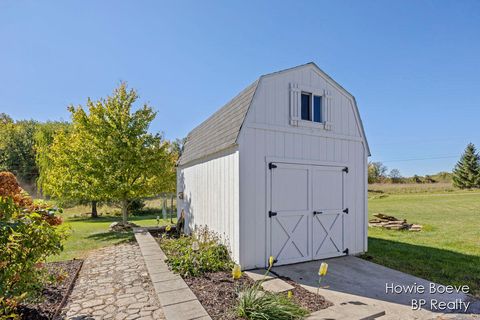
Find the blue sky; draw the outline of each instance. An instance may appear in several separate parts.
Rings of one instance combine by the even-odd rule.
[[[70,104],[83,104],[88,97],[98,98],[109,94],[120,81],[126,81],[140,93],[140,101],[150,103],[159,112],[151,131],[163,131],[169,139],[183,136],[261,74],[313,61],[356,96],[372,152],[372,161],[384,161],[389,168],[398,168],[404,175],[433,173],[442,170],[450,170],[468,142],[476,143],[480,147],[480,1],[208,1],[16,1],[2,0],[0,4],[0,112],[6,112],[16,119],[34,118],[39,120],[70,119],[66,107]]]

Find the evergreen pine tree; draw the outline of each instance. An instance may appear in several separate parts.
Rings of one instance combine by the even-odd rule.
[[[462,189],[469,188],[473,188],[480,187],[480,159],[473,144],[469,143],[466,148],[464,153],[456,165],[453,171],[453,184],[457,187]]]

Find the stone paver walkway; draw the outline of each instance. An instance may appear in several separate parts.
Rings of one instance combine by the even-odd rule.
[[[166,319],[156,295],[138,245],[133,243],[113,246],[97,250],[91,253],[85,261],[74,288],[69,298],[63,314],[67,319],[82,320],[98,319],[127,320],[139,319],[141,320]]]

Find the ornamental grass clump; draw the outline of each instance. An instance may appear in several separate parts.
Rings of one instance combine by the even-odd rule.
[[[235,312],[239,317],[251,320],[272,320],[276,319],[281,320],[303,319],[310,312],[297,304],[292,300],[293,294],[290,290],[287,295],[263,291],[261,287],[262,284],[266,279],[275,262],[275,258],[271,255],[268,260],[269,266],[262,280],[250,286],[245,287],[237,292],[237,303],[235,307]]]
[[[240,317],[251,320],[283,320],[302,319],[310,313],[305,309],[296,304],[292,299],[285,295],[262,291],[257,284],[244,288],[239,294],[238,301],[235,308],[236,314]]]
[[[168,258],[166,262],[174,272],[178,273],[183,276],[198,276],[205,273],[231,270],[234,265],[230,257],[229,250],[222,242],[219,236],[205,227],[197,229],[192,236],[181,236],[177,238],[162,237],[160,241],[160,245],[165,252]]]

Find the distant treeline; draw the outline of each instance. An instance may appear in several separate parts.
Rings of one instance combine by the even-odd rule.
[[[452,173],[448,172],[441,172],[431,175],[414,175],[410,177],[404,177],[398,169],[392,169],[389,171],[387,167],[383,163],[379,162],[369,162],[368,167],[368,184],[377,183],[416,183],[420,184],[425,183],[452,182]]]
[[[440,172],[436,174],[423,176],[415,175],[411,177],[403,177],[398,169],[393,169],[389,171],[387,167],[382,162],[369,162],[368,167],[368,184],[377,183],[430,183],[445,182],[452,183],[454,187],[462,189],[475,189],[480,188],[480,156],[473,143],[469,143],[451,173],[449,172]]]

